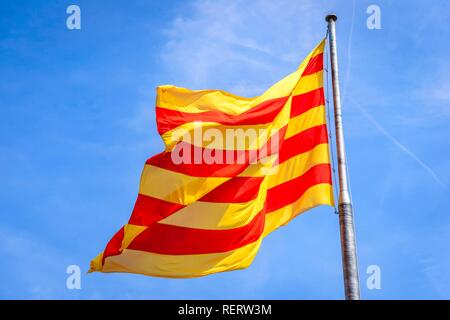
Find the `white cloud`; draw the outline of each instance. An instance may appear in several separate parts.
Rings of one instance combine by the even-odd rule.
[[[313,6],[313,1],[294,2],[290,1],[212,1],[198,0],[184,8],[181,14],[174,19],[166,31],[167,40],[162,56],[168,72],[177,85],[198,88],[214,86],[237,91],[233,93],[252,96],[260,93],[278,79],[291,71],[325,34],[325,25],[322,12]],[[189,17],[183,13],[188,11]]]

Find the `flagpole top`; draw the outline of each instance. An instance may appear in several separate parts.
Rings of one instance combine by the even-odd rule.
[[[327,15],[325,19],[327,22],[330,22],[330,20],[336,21],[337,19],[337,15],[333,13],[332,13],[328,15]]]

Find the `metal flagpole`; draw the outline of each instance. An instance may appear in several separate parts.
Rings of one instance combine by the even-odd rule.
[[[355,236],[353,221],[353,213],[351,201],[348,188],[346,159],[343,131],[339,83],[335,24],[337,17],[334,13],[326,16],[326,20],[328,24],[329,43],[332,74],[332,81],[334,108],[337,157],[338,164],[339,186],[339,197],[338,204],[342,258],[345,292],[345,298],[348,300],[356,300],[360,299],[359,277],[358,273]]]

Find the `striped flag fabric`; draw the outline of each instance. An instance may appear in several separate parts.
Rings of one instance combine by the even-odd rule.
[[[165,145],[165,150],[146,161],[141,177],[138,196],[129,221],[108,242],[103,252],[91,261],[90,271],[135,273],[161,277],[186,278],[245,268],[251,264],[264,237],[301,213],[319,205],[334,205],[323,84],[323,61],[324,39],[305,59],[297,69],[256,98],[244,98],[219,90],[190,90],[173,86],[162,86],[157,89],[156,113],[157,127]]]

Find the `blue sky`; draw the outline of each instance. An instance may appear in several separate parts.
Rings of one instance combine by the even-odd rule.
[[[450,191],[450,66],[449,58],[450,8],[448,1],[132,1],[10,1],[0,3],[0,176],[1,180],[0,261],[0,298],[114,299],[119,298],[200,298],[342,299],[343,289],[337,216],[330,207],[317,208],[304,214],[266,238],[252,266],[245,270],[219,274],[197,279],[161,279],[129,274],[86,274],[90,259],[100,252],[113,233],[128,220],[137,193],[140,174],[145,159],[162,150],[163,145],[156,131],[154,113],[155,87],[162,84],[172,84],[196,89],[217,88],[248,96],[256,96],[294,69],[303,58],[326,34],[325,14],[335,10],[339,16],[337,28],[346,139],[357,235],[362,296],[367,299],[450,299],[450,218],[448,206]],[[83,272],[81,290],[67,290],[65,267],[78,264]],[[66,9],[72,3],[81,7],[81,30],[67,30]],[[376,3],[381,9],[382,30],[368,30],[366,7]],[[381,269],[381,290],[368,290],[366,268],[377,264]]]

